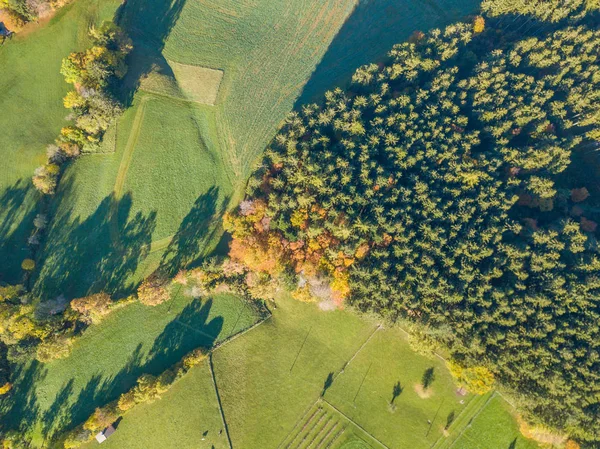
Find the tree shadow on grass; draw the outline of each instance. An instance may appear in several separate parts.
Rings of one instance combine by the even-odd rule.
[[[51,299],[62,294],[69,299],[84,296],[102,291],[117,297],[127,295],[133,291],[135,284],[130,278],[136,271],[140,262],[148,255],[156,221],[156,211],[145,215],[139,212],[132,216],[132,198],[130,194],[118,199],[112,194],[103,199],[94,212],[86,218],[71,218],[75,215],[73,209],[62,211],[54,217],[44,249],[42,260],[37,264],[40,268],[33,290],[35,295],[43,299]],[[63,199],[58,198],[56,204],[65,204],[64,200],[68,196],[63,194]],[[65,185],[63,192],[71,188]]]
[[[157,337],[149,354],[145,369],[152,374],[158,374],[178,361],[187,353],[199,347],[209,348],[213,346],[223,327],[224,318],[220,316],[214,317],[209,322],[208,318],[213,304],[211,299],[204,302],[196,299],[191,302],[166,326],[161,334]]]
[[[435,379],[435,372],[434,367],[429,367],[431,368],[426,369],[422,377],[422,379],[421,383],[423,387],[424,390],[427,390],[432,384]]]
[[[143,77],[157,69],[161,72],[172,76],[173,74],[168,63],[162,54],[165,42],[179,17],[186,0],[125,0],[116,13],[114,21],[126,32],[133,42],[133,51],[127,56],[128,72],[122,83],[121,97],[126,105],[130,105]]]
[[[31,183],[30,179],[20,179],[0,193],[0,280],[13,284],[21,282],[22,271],[20,267],[22,260],[31,256],[31,250],[27,244],[27,240],[33,229],[33,220],[37,211],[35,204],[39,196]],[[35,207],[27,207],[31,204]]]
[[[0,399],[0,429],[4,431],[7,430],[16,430],[23,432],[30,427],[36,422],[39,412],[39,407],[37,393],[35,389],[35,385],[43,381],[48,371],[36,360],[28,364],[16,367],[13,370],[11,378],[13,383],[13,387],[10,393]]]
[[[465,0],[461,2],[453,2],[446,0],[427,0],[415,2],[414,0],[359,0],[358,4],[339,31],[296,102],[295,109],[307,103],[319,100],[325,91],[348,82],[356,69],[362,65],[382,60],[394,44],[404,42],[416,31],[426,31],[432,28],[445,26],[477,10],[481,0]]]
[[[167,278],[173,277],[179,269],[188,267],[200,258],[207,255],[221,230],[219,221],[229,198],[219,201],[219,188],[213,186],[205,193],[198,197],[190,211],[182,221],[177,231],[163,255],[157,273]]]
[[[91,374],[82,388],[76,389],[76,377],[67,380],[56,394],[52,404],[41,410],[37,400],[36,388],[44,388],[44,381],[47,371],[44,365],[34,362],[17,370],[13,379],[15,386],[11,395],[0,403],[0,411],[2,415],[2,430],[18,430],[25,435],[37,426],[46,441],[57,441],[61,433],[71,429],[86,420],[97,407],[101,407],[114,400],[134,386],[139,376],[146,373],[158,375],[179,361],[185,354],[198,347],[209,348],[213,346],[223,327],[223,318],[219,316],[209,319],[212,301],[204,301],[194,300],[178,313],[155,340],[149,350],[144,350],[141,343],[135,348],[125,364],[115,375],[107,376],[101,372]],[[111,356],[104,351],[97,357]]]
[[[326,393],[332,385],[334,380],[334,373],[330,372],[324,382],[321,394],[321,397],[324,397]]]

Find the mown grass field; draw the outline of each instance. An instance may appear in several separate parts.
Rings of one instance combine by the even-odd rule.
[[[536,445],[519,436],[517,427],[508,405],[499,397],[487,404],[488,397],[459,396],[443,361],[418,355],[412,350],[398,329],[377,329],[377,323],[359,318],[348,311],[322,312],[313,304],[301,303],[282,297],[271,318],[260,326],[215,351],[213,358],[217,383],[234,447],[251,449],[266,448],[292,449],[309,447],[352,448],[449,448],[448,444],[461,437],[452,447],[456,449],[508,449],[513,439],[517,439],[516,448],[533,449]],[[425,372],[433,368],[433,378],[426,398],[420,397],[415,388],[422,383]],[[466,437],[475,442],[474,446],[463,446]],[[399,383],[400,389],[394,395],[394,386]],[[444,436],[446,426],[449,430],[448,437]],[[475,415],[474,424],[468,424]]]
[[[35,293],[48,298],[64,293],[68,298],[104,290],[116,296],[128,293],[140,279],[162,264],[172,271],[210,253],[221,236],[220,216],[226,208],[237,203],[253,164],[301,93],[305,84],[312,94],[319,94],[349,76],[356,67],[376,55],[384,55],[394,42],[402,41],[415,30],[440,26],[471,12],[478,2],[470,0],[459,7],[446,0],[423,2],[380,0],[369,1],[345,0],[272,2],[268,0],[245,1],[223,0],[210,2],[195,0],[173,2],[130,0],[121,7],[115,19],[132,37],[135,49],[129,61],[131,70],[124,82],[124,99],[139,87],[116,130],[116,153],[83,157],[68,168],[55,203],[53,223],[39,261],[42,268],[35,282]],[[206,73],[194,69],[203,67],[220,70]],[[202,104],[217,95],[214,106]],[[368,45],[352,44],[367,39]]]
[[[517,424],[512,414],[511,406],[500,396],[496,394],[488,398],[484,406],[476,413],[471,422],[457,428],[450,437],[443,441],[443,444],[436,445],[435,449],[521,449],[536,449],[540,447],[532,440],[526,439],[520,432]]]
[[[34,436],[34,447],[39,447],[61,429],[67,429],[85,420],[94,409],[116,398],[131,387],[142,373],[159,374],[193,349],[201,346],[208,348],[228,337],[254,324],[260,318],[258,313],[234,295],[220,294],[202,300],[189,297],[186,288],[174,288],[174,296],[172,300],[154,308],[135,303],[116,311],[98,325],[90,327],[74,345],[72,353],[68,358],[45,364],[33,363],[17,368],[14,394],[0,404],[3,414],[3,424],[8,428],[15,428]],[[178,404],[177,400],[170,402],[166,397],[164,403],[174,407]],[[196,415],[186,415],[191,419]]]
[[[27,257],[26,242],[32,227],[32,222],[38,197],[31,183],[31,177],[35,168],[45,162],[45,146],[53,141],[64,124],[67,113],[62,104],[62,99],[68,88],[59,72],[62,59],[72,51],[84,48],[89,42],[87,32],[90,25],[112,17],[118,2],[113,0],[79,0],[64,8],[46,24],[22,36],[18,34],[0,48],[0,126],[0,156],[2,160],[0,167],[0,280],[17,283],[20,279],[20,265],[23,258]]]
[[[208,361],[194,368],[182,379],[178,382],[160,399],[154,403],[144,404],[131,411],[119,425],[116,433],[103,443],[102,447],[108,449],[138,449],[161,448],[194,449],[225,449],[229,447],[223,426],[216,395],[213,385]],[[98,444],[95,440],[82,447],[86,449],[98,448]]]

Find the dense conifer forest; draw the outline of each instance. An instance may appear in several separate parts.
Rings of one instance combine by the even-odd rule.
[[[493,0],[482,3],[483,16],[426,33],[415,33],[409,42],[395,45],[386,60],[359,68],[347,89],[329,91],[322,105],[308,105],[288,117],[248,185],[248,197],[225,223],[234,235],[230,255],[268,277],[290,271],[297,277],[295,297],[308,299],[319,279],[328,279],[334,300],[395,319],[419,322],[423,338],[447,347],[454,362],[463,367],[485,367],[515,402],[528,422],[565,432],[586,447],[596,447],[600,439],[600,265],[597,236],[598,211],[587,187],[591,181],[568,175],[576,155],[600,150],[600,21],[598,1],[561,0],[525,2]]]

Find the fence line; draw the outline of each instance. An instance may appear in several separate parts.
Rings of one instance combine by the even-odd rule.
[[[209,355],[209,367],[215,393],[219,407],[221,419],[223,424],[229,445],[229,449],[233,449],[231,438],[229,432],[228,426],[226,421],[218,388],[215,375],[214,373],[212,357],[212,351]]]

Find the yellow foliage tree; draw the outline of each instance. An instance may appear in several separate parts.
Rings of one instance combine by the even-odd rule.
[[[485,27],[485,19],[481,16],[477,16],[474,20],[473,27],[473,31],[476,33],[480,33],[484,31]]]
[[[0,387],[0,396],[3,395],[4,395],[9,392],[12,388],[12,384],[8,382],[1,386]]]
[[[448,361],[447,365],[452,375],[457,381],[458,384],[473,394],[482,395],[490,391],[493,387],[495,381],[494,374],[487,368],[483,366],[468,367],[464,367],[453,361]]]

